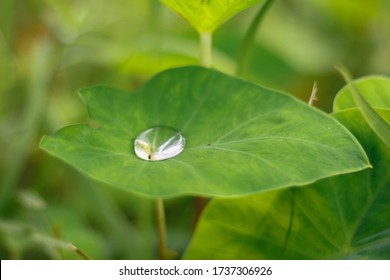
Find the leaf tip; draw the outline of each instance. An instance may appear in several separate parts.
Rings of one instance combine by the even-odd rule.
[[[38,146],[40,149],[45,149],[45,144],[47,140],[48,136],[47,135],[43,135],[40,140]]]

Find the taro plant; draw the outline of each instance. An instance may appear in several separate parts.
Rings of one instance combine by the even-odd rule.
[[[183,258],[194,259],[243,259],[254,258],[289,259],[312,258],[389,258],[389,196],[390,192],[389,161],[389,117],[390,92],[388,79],[376,77],[359,80],[339,92],[334,104],[335,112],[329,115],[285,93],[237,78],[212,69],[212,33],[229,18],[245,9],[262,2],[244,41],[237,68],[238,74],[245,61],[255,32],[265,12],[273,1],[206,0],[202,1],[162,0],[200,33],[201,66],[190,66],[166,70],[158,74],[138,90],[132,93],[106,86],[95,86],[81,90],[80,94],[86,105],[90,123],[71,125],[63,128],[53,135],[42,137],[40,148],[71,165],[91,178],[131,193],[148,197],[156,201],[160,259],[170,258],[165,235],[164,199],[181,196],[195,196],[210,200],[199,220],[193,238]]]
[[[232,200],[220,198],[213,200],[207,209],[185,257],[192,259],[204,258],[211,259],[227,258],[232,259],[380,259],[390,259],[389,225],[390,152],[389,147],[369,125],[370,121],[364,118],[365,108],[359,110],[354,100],[352,91],[347,86],[338,93],[335,101],[333,117],[348,128],[357,138],[363,146],[373,167],[364,171],[327,178],[301,188],[293,187],[245,197]],[[389,89],[390,79],[374,76],[355,81],[365,99],[370,101],[386,123],[383,129],[389,131],[389,107],[390,93]]]

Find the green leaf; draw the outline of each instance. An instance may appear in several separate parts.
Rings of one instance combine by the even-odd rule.
[[[344,68],[339,68],[340,73],[343,75],[349,86],[352,92],[353,97],[357,105],[361,111],[366,120],[371,127],[388,147],[390,147],[390,124],[384,120],[366,100],[360,92],[360,91],[355,85],[355,84],[350,77],[348,71],[343,69]],[[381,91],[382,93],[383,100],[390,100],[390,91]],[[370,92],[373,93],[373,91]]]
[[[375,108],[390,109],[390,79],[386,77],[380,76],[370,76],[354,80],[354,84],[364,98],[371,106]],[[335,98],[334,105],[334,111],[336,112],[342,110],[358,107],[354,99],[352,91],[350,85],[345,85],[338,93]]]
[[[390,150],[384,145],[367,124],[361,114],[356,108],[335,114],[336,118],[350,129],[366,149],[374,168],[355,173],[342,175],[322,180],[302,188],[292,188],[259,194],[237,199],[214,199],[206,209],[201,219],[191,244],[185,256],[188,259],[378,259],[390,259]],[[385,111],[386,117],[390,120],[390,111]]]
[[[160,0],[166,5],[171,8],[186,20],[194,28],[199,32],[212,32],[224,23],[228,19],[241,11],[261,2],[263,0]]]
[[[199,67],[184,67],[170,70],[160,73],[141,89],[133,94],[107,87],[95,87],[83,90],[81,94],[87,105],[90,118],[99,124],[100,128],[93,128],[86,124],[69,126],[57,132],[54,136],[44,137],[41,142],[41,148],[72,165],[93,178],[132,192],[154,196],[170,196],[186,194],[213,196],[227,196],[247,194],[295,185],[304,185],[325,177],[360,170],[368,167],[368,160],[358,141],[342,126],[331,117],[285,94],[234,78],[216,71]],[[134,139],[142,132],[154,126],[166,126],[174,128],[185,137],[186,145],[183,152],[171,159],[160,161],[147,161],[139,159],[134,152]]]

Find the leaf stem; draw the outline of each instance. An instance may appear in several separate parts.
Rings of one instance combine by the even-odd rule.
[[[195,230],[201,215],[203,212],[208,203],[208,199],[201,197],[195,197],[194,202],[194,213],[192,229],[193,233]]]
[[[211,67],[212,63],[212,33],[210,32],[200,32],[200,59],[201,65],[208,68]]]
[[[237,76],[241,76],[243,72],[245,65],[250,53],[255,38],[256,32],[261,22],[274,0],[265,0],[265,1],[259,10],[252,22],[246,34],[240,49],[237,60],[237,65],[236,74]]]
[[[157,198],[156,201],[156,211],[157,231],[158,235],[159,251],[159,257],[161,260],[165,260],[167,256],[167,252],[166,231],[166,223],[164,206],[163,199],[161,198]]]

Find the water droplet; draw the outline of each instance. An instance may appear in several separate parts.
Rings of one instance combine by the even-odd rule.
[[[162,126],[153,127],[146,130],[137,136],[134,144],[135,154],[140,158],[144,160],[157,161],[168,159],[176,156],[182,152],[184,148],[185,144],[185,139],[179,132],[174,129],[170,127]]]

